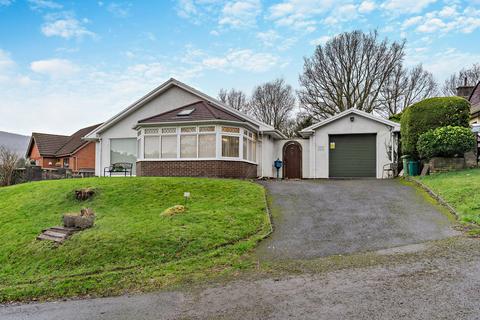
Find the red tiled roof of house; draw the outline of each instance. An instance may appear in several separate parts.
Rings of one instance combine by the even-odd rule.
[[[59,135],[40,133],[32,133],[32,138],[35,142],[39,152],[43,156],[55,156],[57,150],[59,150],[68,140],[70,136]]]
[[[86,141],[82,140],[83,137],[90,132],[97,128],[100,124],[95,124],[97,125],[90,126],[79,130],[69,137],[68,141],[60,148],[56,151],[57,156],[61,156],[71,154],[84,145],[88,143],[88,141]]]
[[[245,120],[231,112],[217,107],[210,103],[205,101],[199,101],[194,103],[163,113],[144,119],[138,121],[139,124],[146,123],[180,122],[187,121],[223,120],[245,122]],[[190,113],[185,115],[178,115],[181,111],[194,110]]]
[[[32,133],[32,139],[36,144],[38,149],[41,156],[47,156],[54,157],[67,155],[71,154],[84,145],[88,143],[88,141],[81,140],[85,135],[100,125],[101,124],[90,126],[79,130],[70,136],[49,134],[43,133]],[[33,145],[31,141],[28,152],[30,152]]]

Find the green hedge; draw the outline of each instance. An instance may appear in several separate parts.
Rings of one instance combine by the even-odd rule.
[[[417,145],[418,138],[421,134],[428,131],[440,127],[449,126],[469,127],[470,109],[470,105],[468,101],[459,97],[437,97],[423,100],[410,106],[404,110],[401,119],[401,138],[403,154],[407,154],[418,158]]]
[[[420,157],[428,159],[435,156],[446,157],[452,157],[456,155],[463,156],[464,153],[470,151],[475,147],[476,143],[475,135],[473,133],[470,128],[455,126],[446,126],[430,130],[420,135],[417,144],[417,149]]]

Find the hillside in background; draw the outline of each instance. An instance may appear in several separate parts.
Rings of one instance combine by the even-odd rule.
[[[21,157],[25,157],[26,149],[27,149],[30,137],[22,135],[16,134],[0,131],[0,146],[4,146],[11,150],[15,152]]]

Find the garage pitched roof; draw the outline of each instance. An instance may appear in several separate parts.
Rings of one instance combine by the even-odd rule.
[[[374,115],[354,108],[351,108],[324,120],[310,126],[300,131],[300,135],[307,135],[313,133],[315,129],[316,129],[329,123],[336,121],[336,120],[351,114],[355,114],[375,121],[382,123],[393,128],[393,131],[400,131],[400,124]]]
[[[223,110],[212,104],[206,101],[198,101],[193,103],[144,119],[138,121],[139,124],[152,123],[179,122],[194,121],[223,120],[241,122],[246,122],[244,119],[230,112]]]

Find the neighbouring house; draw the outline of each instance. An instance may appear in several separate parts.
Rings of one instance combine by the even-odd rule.
[[[113,117],[86,134],[83,140],[95,143],[96,160],[95,167],[96,175],[102,175],[103,169],[115,163],[126,162],[134,164],[133,173],[139,176],[191,176],[244,178],[263,177],[276,177],[274,162],[277,158],[283,160],[284,166],[280,172],[280,177],[293,178],[365,177],[382,178],[384,165],[389,164],[397,147],[399,124],[352,108],[301,131],[302,139],[287,139],[282,133],[270,126],[227,106],[219,101],[175,79],[170,79]]]
[[[471,116],[470,120],[470,124],[480,124],[480,82],[475,85],[477,86],[470,86],[466,85],[467,78],[465,81],[465,85],[457,87],[457,95],[466,99],[470,102],[471,106],[471,110],[470,112]]]
[[[79,130],[70,136],[39,133],[32,133],[26,154],[26,158],[30,160],[34,160],[37,165],[43,168],[63,168],[72,170],[74,172],[95,170],[95,143],[81,139],[87,134],[99,126],[99,123]]]

